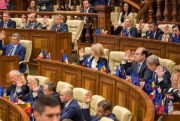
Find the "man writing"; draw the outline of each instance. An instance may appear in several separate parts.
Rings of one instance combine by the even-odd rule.
[[[2,43],[2,39],[6,38],[5,37],[5,31],[1,31],[0,36],[0,50],[1,50],[5,51],[5,55],[8,56],[12,56],[16,55],[19,56],[19,61],[24,61],[25,56],[26,52],[26,50],[24,46],[20,44],[20,38],[19,34],[15,33],[12,35],[12,38],[11,43],[5,46],[4,47]],[[23,63],[19,65],[20,72],[23,73],[27,70],[26,69],[25,63],[24,65]]]

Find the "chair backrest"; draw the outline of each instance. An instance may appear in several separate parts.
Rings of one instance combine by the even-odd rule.
[[[115,21],[118,21],[120,13],[118,12],[111,12],[111,21],[112,25]]]
[[[119,121],[132,121],[133,116],[131,112],[127,109],[123,107],[118,106],[114,106],[113,111],[112,109],[112,113],[114,113],[116,117]]]
[[[67,87],[73,88],[74,87],[70,84],[66,82],[59,81],[57,84],[56,91],[56,92],[60,93],[62,90],[63,89]]]
[[[173,67],[177,64],[173,61],[168,59],[164,59],[159,57],[160,64],[167,68],[167,70],[171,73],[172,73]]]
[[[146,35],[146,31],[149,30],[148,25],[148,23],[144,23],[144,28],[142,30],[142,36]],[[139,24],[136,24],[136,28],[139,29]]]
[[[115,121],[112,119],[107,117],[103,117],[99,120],[102,121]]]
[[[16,22],[16,28],[21,28],[22,19],[20,18],[11,18],[12,20]]]
[[[48,24],[49,24],[47,28],[47,30],[50,30],[51,29],[53,24],[54,24],[54,19],[48,19]],[[42,25],[43,23],[43,18],[37,18],[37,21],[41,23]]]
[[[68,20],[66,23],[68,27],[68,32],[71,32],[72,34],[72,42],[74,45],[74,50],[77,50],[78,49],[77,45],[78,47],[77,41],[78,41],[83,29],[84,23],[82,20]]]
[[[28,75],[27,77],[27,81],[31,76],[33,76],[39,79],[39,81],[40,85],[44,85],[45,83],[50,81],[50,78],[42,76],[30,75]]]
[[[116,67],[117,65],[120,66],[120,64],[124,56],[124,53],[126,52],[118,51],[111,51],[110,54],[109,60],[109,64],[111,72],[111,74],[115,74],[116,70]]]
[[[105,57],[108,61],[109,58],[109,49],[104,49]],[[85,54],[91,54],[91,47],[85,47]]]
[[[164,31],[164,28],[168,25],[169,27],[169,32],[172,32],[172,27],[174,24],[159,24],[158,27],[159,28],[163,31]]]
[[[32,41],[28,40],[20,40],[20,42],[26,49],[26,53],[24,61],[25,59],[25,61],[29,62],[30,56],[31,56],[32,48]]]
[[[94,95],[93,94],[92,99],[90,103],[90,115],[96,115],[97,105],[100,101],[105,100],[105,98],[99,95]]]
[[[73,91],[73,96],[74,98],[78,103],[82,108],[85,98],[86,95],[87,93],[89,91],[83,88],[74,88]]]

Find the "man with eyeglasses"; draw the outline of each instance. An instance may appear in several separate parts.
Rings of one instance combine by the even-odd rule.
[[[122,59],[121,67],[123,67],[127,75],[129,75],[132,71],[135,74],[139,75],[139,78],[143,80],[144,81],[145,81],[152,78],[152,72],[147,68],[146,59],[150,54],[147,49],[143,47],[138,47],[134,54],[134,51],[131,52],[130,50],[127,50],[125,53],[123,61]],[[134,63],[134,64],[131,63],[135,62]]]
[[[0,27],[5,28],[16,28],[16,22],[10,19],[10,13],[6,11],[6,12],[3,13],[3,21],[0,22]]]
[[[40,97],[35,104],[34,111],[34,117],[36,121],[59,121],[60,117],[61,108],[60,105],[59,101],[54,97],[52,96],[43,95],[42,97],[41,95],[41,99]]]

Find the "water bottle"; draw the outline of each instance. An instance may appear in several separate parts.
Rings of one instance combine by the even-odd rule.
[[[168,104],[168,111],[169,113],[173,111],[173,104],[171,100],[170,100]]]
[[[4,89],[3,96],[4,97],[8,96],[7,95],[6,89]]]

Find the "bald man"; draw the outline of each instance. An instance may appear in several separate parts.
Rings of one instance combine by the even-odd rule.
[[[43,86],[39,84],[39,79],[33,76],[31,76],[28,80],[27,86],[29,87],[29,91],[28,94],[24,95],[24,99],[25,98],[29,101],[36,101],[39,96],[43,95]]]
[[[84,121],[84,118],[83,120],[81,109],[78,103],[73,98],[73,90],[70,88],[65,88],[61,91],[60,98],[61,102],[65,104],[64,108],[63,108],[61,113],[61,117],[60,121],[63,121],[65,119],[70,119],[74,121]]]

